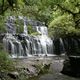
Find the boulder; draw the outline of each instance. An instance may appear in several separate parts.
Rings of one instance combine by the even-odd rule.
[[[63,70],[61,71],[63,74],[67,74],[67,75],[75,77],[80,77],[80,56],[69,56],[69,59],[64,61],[63,66],[64,64]]]
[[[12,72],[8,73],[8,76],[14,79],[17,79],[19,75],[19,73],[17,72]]]

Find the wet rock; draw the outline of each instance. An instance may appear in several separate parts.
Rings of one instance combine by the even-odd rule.
[[[0,33],[0,40],[2,40],[5,35],[4,33]]]
[[[11,72],[7,74],[9,75],[7,76],[9,76],[14,79],[17,79],[19,75],[19,73],[17,72]]]
[[[30,75],[37,76],[37,69],[34,67],[30,67],[26,69],[28,70],[27,71]]]
[[[67,75],[76,77],[80,77],[80,56],[69,56],[69,60],[65,60],[63,66],[64,64],[63,70],[61,71],[63,74],[67,74]]]
[[[32,64],[34,65],[31,66],[36,68],[36,65]],[[37,59],[37,61],[38,61],[38,60]]]
[[[22,77],[20,76],[24,77],[23,76],[27,78],[35,76],[37,76],[38,72],[37,74],[37,69],[35,67],[31,66],[28,66],[30,67],[18,69],[18,71],[20,75],[18,76]]]
[[[61,72],[61,73],[70,75],[71,73],[71,66],[69,60],[65,60],[63,64],[64,66]]]

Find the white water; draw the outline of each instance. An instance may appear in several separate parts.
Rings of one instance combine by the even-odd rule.
[[[28,35],[27,25],[26,20],[25,18],[19,16],[19,20],[20,19],[24,21],[24,24],[23,28],[24,26],[23,36],[19,35],[22,37],[20,38],[25,38],[21,40],[17,37],[19,36],[12,36],[14,35],[10,32],[9,34],[9,30],[7,35],[5,35],[5,36],[3,40],[3,41],[5,48],[6,51],[9,52],[9,53],[12,58],[23,58],[27,57],[40,56],[46,56],[44,55],[48,56],[53,55],[53,42],[48,36],[48,31],[46,26],[35,26],[36,31],[42,35],[32,36]],[[11,23],[7,23],[8,25],[9,26],[13,28],[13,26],[9,25]],[[12,21],[11,24],[13,21],[12,19]]]

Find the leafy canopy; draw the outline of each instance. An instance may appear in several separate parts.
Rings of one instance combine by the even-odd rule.
[[[54,7],[53,13],[53,17],[49,25],[49,28],[50,36],[57,36],[58,37],[70,35],[71,36],[77,35],[78,37],[80,34],[80,22],[79,24],[80,20],[80,0],[63,0],[59,3],[57,2]]]

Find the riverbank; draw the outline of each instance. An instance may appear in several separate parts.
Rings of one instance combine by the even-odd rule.
[[[61,71],[63,67],[63,62],[65,57],[60,57],[54,56],[56,57],[52,57],[48,58],[50,57],[46,58],[47,57],[43,58],[30,58],[22,60],[23,59],[17,59],[20,60],[20,64],[19,62],[17,67],[26,66],[24,67],[29,67],[29,69],[31,65],[35,65],[38,64],[36,65],[47,64],[51,64],[49,69],[49,73],[45,73],[44,76],[42,73],[42,75],[30,78],[29,80],[80,80],[79,78],[76,78],[65,75],[61,73]],[[21,65],[22,63],[23,65]],[[24,63],[25,64],[23,64],[23,63]]]
[[[61,57],[56,56],[52,57],[36,57],[21,59],[13,59],[14,64],[16,69],[14,72],[10,72],[6,75],[4,74],[2,75],[2,79],[1,78],[0,80],[3,80],[3,79],[6,80],[80,80],[80,78],[76,78],[65,75],[61,73],[61,71],[63,67],[63,62],[65,58],[66,57]]]

